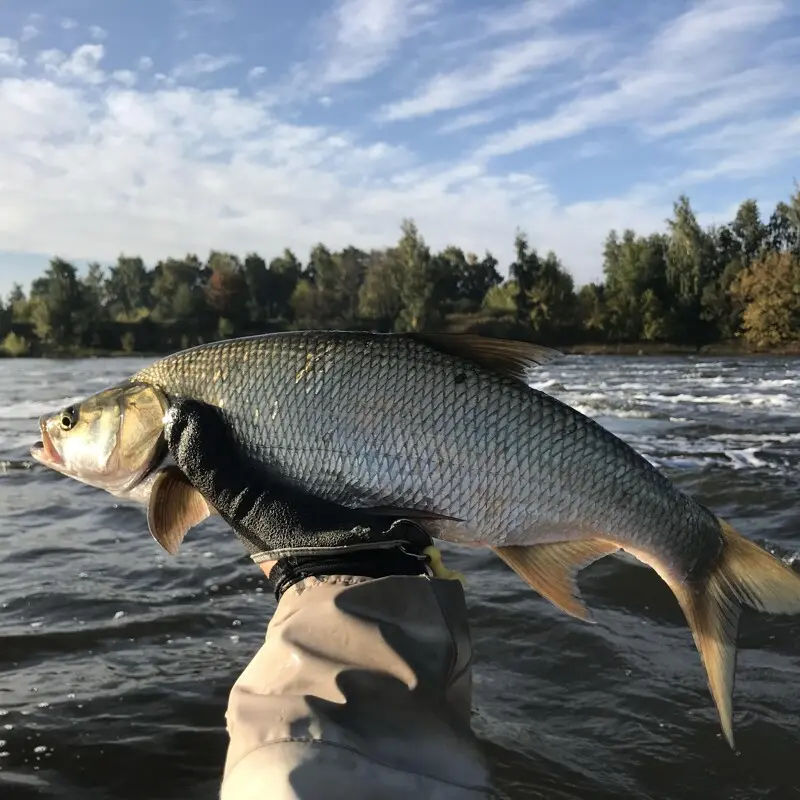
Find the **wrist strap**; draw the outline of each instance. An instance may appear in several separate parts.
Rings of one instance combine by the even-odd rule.
[[[336,574],[378,578],[396,575],[411,576],[427,574],[427,557],[423,555],[396,547],[391,549],[379,549],[347,551],[327,556],[290,556],[279,559],[269,574],[269,580],[278,603],[285,591],[293,585],[305,578]]]

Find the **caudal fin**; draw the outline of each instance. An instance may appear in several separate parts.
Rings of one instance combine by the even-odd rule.
[[[800,613],[800,575],[771,554],[738,533],[727,523],[721,521],[725,543],[722,558],[708,578],[701,584],[680,584],[667,580],[685,614],[706,671],[710,690],[717,708],[722,729],[729,746],[734,749],[732,702],[736,661],[736,640],[741,609],[745,605],[762,612],[777,614]]]

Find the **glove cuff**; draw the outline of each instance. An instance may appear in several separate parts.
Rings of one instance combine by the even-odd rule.
[[[414,576],[427,574],[427,557],[400,547],[357,550],[345,549],[322,556],[293,555],[278,560],[270,572],[269,580],[278,603],[284,592],[295,584],[309,577],[316,577],[330,575],[347,575],[377,578],[399,575],[404,576]]]

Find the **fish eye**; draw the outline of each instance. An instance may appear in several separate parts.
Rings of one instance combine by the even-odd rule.
[[[71,430],[77,422],[78,416],[77,410],[75,406],[71,406],[61,411],[60,426],[62,430],[67,431]]]

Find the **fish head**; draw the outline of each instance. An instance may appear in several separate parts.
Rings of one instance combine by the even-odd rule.
[[[163,460],[166,450],[163,434],[168,402],[161,392],[149,385],[127,382],[92,395],[83,401],[66,407],[51,415],[40,418],[41,440],[31,448],[31,456],[41,464],[66,476],[118,496],[124,496],[137,486],[159,461]]]

